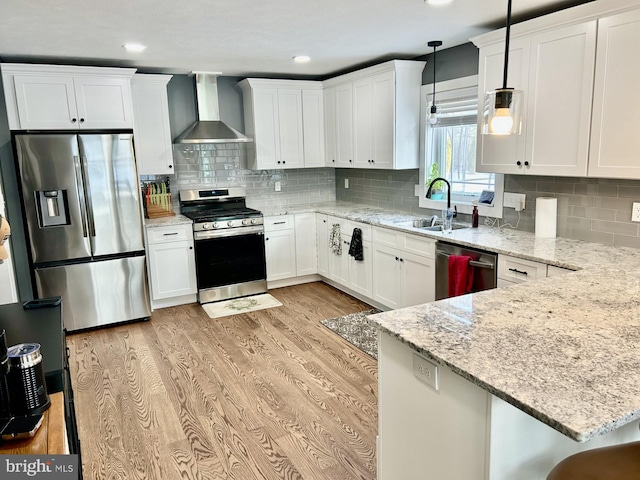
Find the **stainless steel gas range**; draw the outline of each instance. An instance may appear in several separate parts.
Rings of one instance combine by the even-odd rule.
[[[194,221],[193,225],[198,293],[198,300],[200,304],[267,292],[263,217],[262,212],[246,207],[246,191],[244,187],[223,188],[192,190],[183,190],[179,192],[181,213]]]

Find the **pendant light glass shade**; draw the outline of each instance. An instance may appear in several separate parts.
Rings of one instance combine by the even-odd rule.
[[[502,88],[498,88],[494,91],[488,92],[485,97],[484,120],[483,135],[516,135],[521,133],[521,128],[522,124],[521,117],[523,101],[523,92],[506,86],[507,84],[510,34],[511,18],[511,4],[512,0],[508,0],[505,49],[504,59],[503,80]]]
[[[511,88],[503,88],[487,93],[485,100],[485,116],[483,134],[490,135],[516,135],[521,133],[521,129],[522,123],[521,119],[523,98],[523,92],[519,90],[515,90]]]

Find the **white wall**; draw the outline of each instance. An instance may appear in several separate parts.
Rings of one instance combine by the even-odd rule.
[[[4,244],[9,254],[9,258],[3,261],[0,265],[0,304],[17,303],[17,297],[15,277],[9,241]],[[5,216],[5,202],[1,187],[2,183],[0,178],[0,215]]]

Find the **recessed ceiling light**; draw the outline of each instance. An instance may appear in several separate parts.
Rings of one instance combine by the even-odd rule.
[[[293,57],[293,60],[298,63],[305,63],[310,61],[310,57],[305,55],[299,55]]]
[[[432,5],[442,5],[447,4],[452,2],[454,0],[425,0],[425,3]]]
[[[128,43],[123,45],[123,48],[130,52],[141,52],[147,48],[146,46],[140,44],[132,43]]]

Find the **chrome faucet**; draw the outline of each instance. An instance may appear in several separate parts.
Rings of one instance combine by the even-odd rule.
[[[438,177],[431,181],[428,187],[425,197],[427,198],[431,198],[431,193],[433,185],[438,181],[443,181],[447,186],[447,210],[451,209],[451,186],[448,180],[442,177]],[[453,217],[457,217],[457,206],[454,206],[454,210]]]
[[[437,215],[433,215],[430,219],[430,226],[432,226],[432,227],[436,225],[438,218],[438,216]]]

